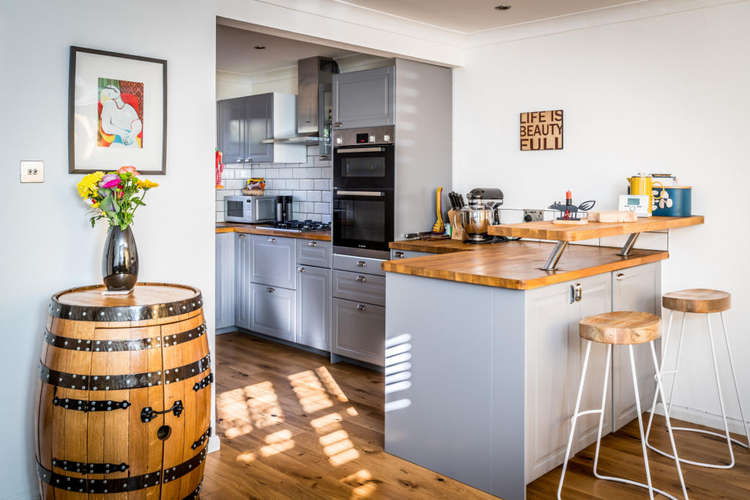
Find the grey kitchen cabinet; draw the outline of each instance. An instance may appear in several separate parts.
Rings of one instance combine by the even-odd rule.
[[[215,329],[229,328],[235,325],[235,232],[216,234],[215,251],[216,276],[215,293],[215,306],[216,310],[215,321]]]
[[[330,268],[332,263],[332,245],[330,241],[306,240],[299,239],[297,242],[297,263],[303,265]]]
[[[612,272],[612,283],[613,311],[640,311],[659,315],[661,310],[660,303],[661,297],[660,262]],[[613,356],[612,400],[614,411],[613,422],[615,431],[637,417],[629,355],[627,346],[615,346]],[[652,356],[649,344],[634,345],[634,355],[638,379],[638,386],[642,412],[650,408],[656,386]],[[658,357],[660,352],[658,343],[655,347]]]
[[[534,355],[527,356],[526,371],[525,480],[530,482],[556,467],[563,461],[586,348],[585,342],[578,336],[578,321],[584,317],[611,311],[611,277],[610,273],[527,291],[526,314],[526,351]],[[591,347],[591,354],[580,410],[597,409],[601,406],[601,396],[606,357],[606,346],[594,343]],[[574,453],[596,441],[599,415],[585,415],[578,420],[573,448]],[[611,406],[608,402],[603,435],[611,432]],[[575,300],[576,287],[581,291],[580,301]]]
[[[252,235],[253,255],[251,281],[259,284],[290,289],[296,289],[296,239],[288,238],[257,235]]]
[[[265,143],[266,139],[284,139],[295,135],[296,123],[295,110],[296,96],[291,94],[273,93],[266,93],[217,101],[217,147],[222,151],[224,163],[264,163],[268,162],[285,163],[304,163],[306,159],[306,148],[305,144],[277,143]]]
[[[295,310],[296,306],[296,294],[294,290],[254,283],[250,285],[251,315],[250,330],[291,342],[295,342],[296,318]]]
[[[333,128],[352,128],[387,125],[393,125],[395,116],[395,65],[375,69],[337,74],[333,75]]]
[[[396,250],[391,249],[390,252],[390,256],[391,260],[404,259],[417,257],[437,255],[438,254],[423,252],[416,251]]]
[[[332,349],[334,353],[380,366],[384,366],[385,341],[384,337],[385,325],[385,308],[365,303],[333,298],[333,322]]]
[[[385,306],[385,276],[348,272],[349,271],[333,270],[333,296],[344,299],[378,305]]]
[[[242,234],[237,234],[235,241],[235,275],[234,279],[235,289],[235,317],[234,324],[240,328],[250,329],[252,313],[252,307],[250,295],[251,275],[251,271],[253,259],[253,252],[252,239],[250,235]]]
[[[246,147],[246,102],[245,98],[234,98],[217,101],[217,146],[222,153],[224,163],[239,163],[244,162],[248,155]]]
[[[329,350],[329,335],[331,328],[331,269],[304,265],[299,265],[298,270],[298,278],[296,294],[296,342],[320,350]]]

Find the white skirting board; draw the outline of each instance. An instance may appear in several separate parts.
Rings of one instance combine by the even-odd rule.
[[[208,453],[212,453],[220,450],[220,439],[218,435],[214,434],[209,438],[208,446],[207,447]],[[216,432],[216,430],[213,431]]]
[[[722,433],[724,428],[723,420],[721,415],[707,412],[705,411],[673,404],[671,411],[670,418],[687,421],[699,425],[710,427],[717,430],[717,432]],[[728,415],[727,420],[730,432],[744,435],[744,429],[741,419],[729,416]],[[663,409],[660,403],[657,407],[656,413],[663,416]],[[648,408],[644,407],[645,412],[650,412],[650,405]],[[740,441],[746,441],[741,438]]]

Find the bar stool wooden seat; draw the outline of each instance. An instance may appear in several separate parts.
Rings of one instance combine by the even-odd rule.
[[[587,341],[581,377],[568,442],[557,492],[557,499],[561,500],[562,489],[573,442],[578,418],[588,414],[599,414],[599,422],[593,468],[595,478],[633,485],[648,489],[650,498],[654,499],[654,491],[672,500],[678,500],[674,496],[653,486],[651,477],[647,451],[647,440],[642,418],[633,345],[646,343],[650,344],[652,359],[657,381],[657,392],[663,396],[661,378],[654,343],[661,335],[661,321],[659,317],[649,313],[630,311],[615,311],[585,318],[579,322],[579,336]],[[644,463],[647,480],[646,484],[624,478],[602,475],[597,471],[609,379],[609,368],[612,358],[612,349],[614,345],[628,346]],[[601,408],[581,411],[580,406],[587,371],[592,342],[607,344],[607,355],[603,377]],[[667,409],[665,409],[665,417],[675,462],[684,498],[688,498]]]
[[[713,363],[714,377],[724,425],[724,434],[690,427],[672,427],[677,431],[697,432],[726,439],[730,457],[730,464],[716,464],[680,459],[681,462],[704,467],[722,469],[729,469],[735,466],[733,443],[750,449],[750,435],[742,407],[734,365],[733,355],[728,335],[726,319],[724,314],[731,306],[731,294],[725,291],[708,289],[688,289],[665,294],[662,299],[663,307],[670,310],[669,324],[664,340],[662,366],[667,358],[674,311],[683,313],[676,357],[673,370],[662,371],[662,375],[673,375],[668,401],[664,399],[663,394],[655,393],[647,427],[647,446],[656,452],[673,459],[672,455],[651,445],[648,440],[655,411],[659,398],[667,413],[671,412],[673,395],[676,389],[676,383],[679,370],[682,346],[685,335],[686,320],[689,314],[701,314],[705,316]],[[711,314],[720,314],[724,338],[726,344],[729,364],[741,417],[748,442],[744,443],[732,438],[729,432],[724,400],[719,377],[718,363],[710,318]]]

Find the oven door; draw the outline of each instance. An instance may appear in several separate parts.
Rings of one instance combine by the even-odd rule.
[[[394,224],[394,203],[392,190],[354,190],[334,189],[333,198],[333,240],[334,250],[355,255],[381,257],[383,252],[388,253],[389,243],[393,240]]]
[[[333,172],[334,186],[338,188],[373,189],[394,189],[394,146],[390,144],[366,144],[368,145],[343,146],[336,148],[334,152]]]

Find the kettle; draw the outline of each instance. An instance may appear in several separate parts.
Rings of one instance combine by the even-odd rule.
[[[645,195],[649,196],[648,211],[650,216],[653,210],[653,180],[652,176],[644,173],[640,173],[632,177],[626,178],[629,184],[629,194],[634,195]]]

